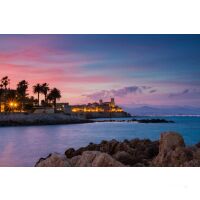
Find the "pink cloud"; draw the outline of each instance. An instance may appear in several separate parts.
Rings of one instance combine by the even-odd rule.
[[[103,84],[110,83],[114,80],[111,77],[102,75],[87,73],[82,66],[92,61],[85,59],[83,62],[79,60],[77,61],[72,59],[61,63],[59,62],[52,62],[40,55],[46,52],[44,51],[33,51],[27,52],[23,55],[19,53],[0,53],[0,64],[1,76],[8,76],[11,80],[11,88],[15,88],[17,83],[21,80],[26,79],[29,83],[29,91],[32,96],[32,86],[37,83],[41,83],[45,82],[49,83],[51,87],[57,87],[63,92],[63,97],[74,95],[75,93],[79,94],[84,91],[84,86],[87,87],[87,86]],[[72,86],[70,90],[66,85],[67,85]],[[25,63],[23,64],[15,64],[20,62],[18,61]],[[63,54],[59,54],[59,56],[63,56]],[[38,61],[35,64],[34,61]],[[26,61],[28,65],[25,65]]]

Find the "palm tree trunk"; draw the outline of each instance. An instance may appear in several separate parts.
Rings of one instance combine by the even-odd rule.
[[[56,99],[54,99],[54,113],[56,113]]]
[[[38,107],[39,105],[39,91],[38,93]]]
[[[45,98],[44,101],[45,103],[44,106],[46,110],[47,102],[47,94],[45,94]]]

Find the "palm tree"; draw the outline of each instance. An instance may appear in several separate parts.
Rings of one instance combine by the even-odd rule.
[[[36,94],[38,94],[38,107],[39,105],[39,96],[41,92],[42,94],[42,85],[40,85],[39,83],[33,86],[33,92]]]
[[[47,102],[47,96],[48,92],[50,89],[48,84],[47,83],[43,83],[41,87],[43,87],[41,89],[43,90],[41,91],[44,95],[45,99],[44,100],[46,104]]]
[[[9,80],[8,76],[6,76],[2,78],[1,81],[2,84],[5,90],[7,90],[7,87],[10,83],[10,78]]]
[[[22,105],[22,109],[24,109],[24,105],[26,96],[27,96],[28,82],[24,80],[20,81],[17,85],[17,91],[20,101],[21,99]]]
[[[9,80],[8,76],[6,76],[1,79],[2,90],[2,94],[5,94],[3,95],[4,97],[4,109],[6,107],[7,101],[7,87],[10,83],[10,78]]]
[[[60,90],[56,89],[58,88],[53,88],[48,95],[47,99],[48,98],[50,101],[53,101],[54,109],[55,112],[56,110],[56,103],[57,99],[60,99],[61,98],[61,94]]]

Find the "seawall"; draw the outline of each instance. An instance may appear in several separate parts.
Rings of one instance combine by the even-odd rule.
[[[46,114],[22,113],[10,113],[4,114],[6,113],[1,113],[0,116],[0,126],[19,126],[38,125],[47,125],[66,124],[85,123],[89,123],[93,122],[93,121],[79,117],[80,116],[71,115],[67,115],[63,113]]]

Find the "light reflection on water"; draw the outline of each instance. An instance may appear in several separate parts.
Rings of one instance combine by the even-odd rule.
[[[187,145],[192,145],[200,141],[200,117],[164,117],[168,119],[173,120],[177,123],[171,124],[143,124],[122,122],[124,123],[117,122],[111,123],[108,122],[102,123],[63,125],[44,126],[12,127],[6,127],[0,128],[0,166],[33,166],[39,158],[47,155],[52,152],[57,152],[64,153],[65,149],[72,147],[77,148],[82,146],[86,146],[89,142],[98,143],[102,140],[107,140],[116,139],[121,141],[125,139],[140,138],[148,138],[152,140],[158,140],[161,132],[170,130],[180,132],[183,136]]]

